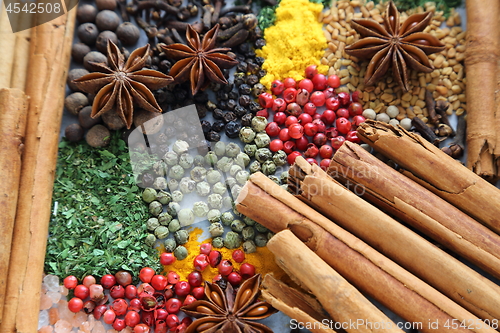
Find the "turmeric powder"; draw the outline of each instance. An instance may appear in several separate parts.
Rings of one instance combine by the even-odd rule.
[[[270,91],[271,84],[275,79],[283,80],[284,78],[291,77],[297,81],[304,79],[304,72],[307,66],[312,65],[318,65],[318,72],[324,74],[328,72],[328,66],[320,65],[320,60],[324,53],[324,50],[327,46],[327,42],[322,29],[322,23],[318,22],[317,17],[324,7],[320,4],[312,3],[307,0],[282,0],[279,6],[276,10],[276,18],[275,25],[265,29],[264,34],[266,44],[262,49],[255,51],[258,56],[265,58],[265,61],[262,67],[268,73],[259,81]]]

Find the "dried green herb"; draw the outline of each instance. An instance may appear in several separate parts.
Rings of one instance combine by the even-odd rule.
[[[146,245],[145,240],[148,234],[145,221],[149,218],[148,207],[142,203],[141,189],[137,187],[133,177],[127,148],[124,141],[120,139],[120,133],[116,132],[112,136],[110,144],[106,149],[93,148],[84,143],[75,144],[64,140],[60,143],[53,197],[54,211],[50,222],[45,265],[45,273],[54,274],[62,278],[71,275],[81,278],[89,274],[100,276],[120,270],[128,270],[134,275],[143,267],[148,266],[156,270],[160,269],[157,250]]]
[[[461,0],[437,0],[433,2],[435,2],[436,6],[436,10],[440,11],[441,9],[444,13],[444,16],[448,18],[451,8],[455,8],[461,6],[464,2]],[[429,0],[394,0],[396,7],[401,11],[406,11],[420,6],[425,8],[425,4]]]

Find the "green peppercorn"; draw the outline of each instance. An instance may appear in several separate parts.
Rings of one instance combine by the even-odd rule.
[[[215,194],[210,194],[207,199],[208,206],[214,209],[219,209],[219,211],[222,207],[222,196],[219,194],[217,194],[213,193]]]
[[[280,176],[281,182],[283,184],[287,184],[288,180],[288,175],[289,175],[288,171],[283,171]]]
[[[165,252],[172,253],[175,249],[177,246],[177,244],[174,238],[169,238],[164,241]]]
[[[209,184],[214,184],[220,181],[222,177],[221,173],[217,170],[211,169],[207,171],[206,178],[206,179]],[[223,160],[221,158],[221,160],[219,162]]]
[[[157,193],[155,189],[151,188],[145,188],[142,194],[142,197],[145,202],[149,204],[150,203],[156,199]]]
[[[149,211],[152,215],[156,217],[162,212],[163,208],[162,204],[160,202],[156,201],[152,201],[149,205]]]
[[[149,218],[146,224],[147,228],[147,230],[152,232],[159,226],[160,226],[159,220],[156,218]]]
[[[253,129],[249,127],[242,127],[240,131],[239,136],[240,140],[245,143],[253,143],[251,142],[255,140],[256,135]]]
[[[241,151],[241,149],[238,144],[231,142],[226,146],[225,153],[226,156],[231,158],[235,158]]]
[[[193,165],[196,166],[204,166],[205,163],[204,158],[204,157],[200,155],[196,155],[194,158],[194,160]]]
[[[226,185],[230,188],[231,188],[236,185],[237,185],[237,183],[236,179],[232,177],[228,177],[226,180]]]
[[[179,220],[175,219],[174,219],[169,223],[168,228],[171,233],[174,233],[180,229],[181,227]]]
[[[256,223],[256,221],[246,216],[245,216],[243,220],[247,226],[254,226]]]
[[[231,222],[231,228],[234,232],[241,233],[243,229],[244,229],[246,225],[243,221],[239,220],[233,220],[235,221]]]
[[[286,164],[287,162],[287,157],[286,153],[282,150],[280,150],[275,153],[274,152],[273,159],[274,163],[278,166],[282,166]]]
[[[250,175],[247,171],[243,170],[237,173],[235,177],[238,184],[243,185],[245,184],[248,179]]]
[[[207,172],[207,171],[204,167],[198,166],[197,166],[193,168],[190,173],[191,179],[195,181],[196,182],[200,182],[204,180],[206,176]]]
[[[192,209],[184,208],[185,209],[181,209],[178,214],[178,219],[181,225],[181,226],[185,226],[193,224],[195,220],[195,217],[193,212]]]
[[[158,226],[154,231],[154,233],[157,239],[162,239],[166,238],[169,234],[169,231],[167,227],[163,226]]]
[[[221,216],[221,221],[224,225],[228,226],[232,225],[231,224],[234,220],[234,215],[230,212],[224,212]]]
[[[200,201],[199,202],[195,202],[193,205],[193,212],[196,217],[205,217],[207,214],[209,210],[208,204],[206,202]]]
[[[204,197],[209,195],[210,191],[210,185],[208,182],[204,181],[197,183],[196,187],[196,191],[198,195]]]
[[[188,251],[184,246],[180,245],[179,246],[178,245],[174,251],[174,256],[175,256],[177,260],[183,260],[187,258],[188,256]]]
[[[256,223],[255,226],[254,226],[257,231],[261,233],[267,233],[269,230],[265,227],[262,225],[258,223]]]
[[[268,175],[268,178],[272,180],[272,181],[278,185],[282,184],[281,183],[280,178],[274,175]]]
[[[252,88],[252,97],[253,95],[256,99],[262,93],[266,91],[266,89],[264,85],[260,83],[256,83]]]
[[[283,184],[279,186],[284,189],[286,191],[288,191],[288,184]]]
[[[188,177],[184,177],[180,180],[179,184],[179,188],[180,190],[183,194],[187,194],[190,193],[194,191],[196,187],[196,182],[190,178]]]
[[[264,132],[268,122],[266,118],[261,116],[255,116],[257,117],[253,117],[252,120],[251,125],[252,123],[252,129],[256,132]]]
[[[173,166],[178,164],[178,156],[175,152],[171,151],[169,151],[164,155],[163,159],[168,166]]]
[[[172,220],[172,216],[166,212],[162,212],[158,217],[158,220],[160,224],[161,225],[168,226],[169,224]]]
[[[253,161],[250,165],[249,167],[250,173],[255,173],[260,171],[261,169],[261,164],[257,161]]]
[[[156,189],[161,190],[165,189],[167,186],[167,180],[163,177],[156,177],[153,183],[153,187]]]
[[[209,151],[205,156],[205,163],[208,165],[213,167],[218,162],[218,158],[214,151]]]
[[[235,232],[231,231],[230,231],[225,235],[224,242],[224,246],[229,249],[233,249],[238,248],[241,244],[241,238],[239,234]]]
[[[188,169],[192,167],[194,162],[194,158],[189,154],[187,153],[183,153],[185,154],[180,155],[179,160],[179,165],[184,169]]]
[[[213,185],[212,190],[213,193],[223,195],[226,191],[227,190],[225,184],[221,182],[218,182]]]
[[[270,143],[270,138],[268,134],[264,132],[265,133],[257,133],[255,137],[254,141],[257,147],[257,148],[261,148],[268,147]]]
[[[269,241],[275,234],[273,232],[269,231],[266,233],[266,236]]]
[[[243,251],[248,254],[256,252],[257,249],[255,244],[253,240],[248,240],[244,242],[242,248],[243,246]]]
[[[179,230],[175,232],[174,236],[176,240],[177,243],[182,245],[188,242],[189,238],[189,232],[186,230]]]
[[[178,180],[182,179],[182,178],[184,175],[184,169],[179,165],[174,165],[169,171],[168,176],[171,178]]]
[[[244,153],[246,153],[249,157],[253,157],[255,154],[257,150],[257,146],[253,144],[246,144],[244,147]]]
[[[275,173],[276,171],[276,166],[273,161],[269,160],[263,163],[261,168],[263,173],[266,175],[271,175]]]
[[[223,198],[223,208],[226,209],[232,208],[233,204],[233,201],[231,197],[227,196]]]
[[[244,168],[249,165],[250,161],[250,157],[245,153],[241,152],[236,156],[235,160],[235,164],[240,166],[240,167]]]
[[[157,195],[156,198],[156,200],[160,202],[161,204],[166,205],[172,201],[172,197],[171,194],[163,190],[160,190]]]
[[[216,237],[212,239],[212,246],[215,248],[222,248],[224,245],[224,241],[222,237]]]
[[[224,232],[224,228],[221,223],[217,222],[213,223],[209,226],[209,233],[210,233],[212,238],[222,236]]]
[[[231,188],[231,195],[234,197],[232,198],[237,198],[241,190],[241,186],[237,185],[236,185]]]
[[[259,233],[255,236],[254,241],[257,247],[263,247],[267,245],[268,240],[266,235],[264,234]]]
[[[237,217],[243,217],[243,214],[240,213],[237,208],[236,205],[233,204],[232,210],[234,215]]]
[[[212,151],[219,157],[221,157],[225,155],[226,150],[226,146],[224,142],[220,141],[218,141],[214,146]]]
[[[220,220],[221,214],[220,210],[216,209],[211,209],[207,214],[207,218],[210,223],[212,223],[219,222]]]
[[[176,202],[170,202],[167,206],[167,211],[172,217],[177,216],[177,215],[181,208],[179,204]]]
[[[255,229],[251,226],[247,226],[245,227],[244,227],[241,233],[242,235],[243,240],[245,241],[249,240],[253,240],[255,236]]]
[[[217,169],[225,173],[228,173],[230,169],[233,164],[234,160],[231,158],[226,157],[222,157],[217,163],[216,165]]]
[[[169,179],[168,184],[168,189],[171,191],[177,190],[177,189],[179,185],[178,181],[175,179]]]
[[[173,151],[179,155],[183,154],[187,152],[189,148],[189,144],[185,141],[181,140],[177,140],[173,145],[172,147]]]
[[[272,152],[267,148],[260,148],[256,151],[255,158],[258,162],[263,163],[268,160],[272,158]]]
[[[183,199],[183,193],[181,191],[177,190],[171,193],[173,203],[174,202],[180,203]]]
[[[153,247],[156,241],[156,238],[154,234],[149,234],[146,236],[145,243],[147,245]]]

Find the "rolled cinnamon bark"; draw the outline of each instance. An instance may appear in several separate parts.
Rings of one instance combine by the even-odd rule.
[[[20,190],[19,194],[8,276],[7,292],[0,332],[36,332],[38,325],[39,303],[50,215],[60,129],[65,91],[65,85],[70,58],[76,12],[76,5],[70,12],[46,23],[36,26],[33,30],[30,48],[29,75],[26,87],[26,93],[31,98],[29,106],[25,145],[22,164]]]
[[[451,250],[462,256],[494,276],[500,279],[500,236],[496,234],[441,198],[382,162],[374,156],[356,144],[347,141],[332,157],[330,166],[327,171],[330,176],[347,186],[361,186],[361,193],[363,197],[383,210],[392,214]]]
[[[465,58],[465,65],[467,76],[466,96],[467,100],[467,167],[479,175],[488,178],[496,176],[493,153],[496,148],[495,117],[495,90],[497,86],[497,76],[498,62],[500,58],[500,27],[498,18],[500,17],[500,2],[496,0],[466,0],[467,32]]]
[[[238,211],[255,220],[275,232],[289,229],[320,257],[358,289],[376,300],[407,321],[425,323],[438,320],[441,324],[453,319],[477,321],[482,324],[471,330],[478,332],[484,330],[494,332],[475,316],[430,286],[365,243],[323,216],[260,173],[252,175],[241,191],[236,202]],[[424,324],[419,330],[430,333],[437,331]],[[439,327],[443,330],[450,329],[445,327]]]
[[[407,131],[400,127],[396,128],[384,123],[368,120],[357,128],[358,135],[362,141],[368,144],[407,171],[404,175],[411,176],[420,184],[466,213],[498,234],[500,233],[500,190],[474,173],[434,146],[418,136]]]
[[[272,237],[266,246],[275,256],[276,263],[285,271],[313,293],[332,318],[344,327],[347,332],[404,332],[381,311],[377,308],[357,290],[309,248],[289,230],[283,230]],[[362,320],[371,323],[372,327],[360,322],[357,320]],[[314,321],[313,325],[321,327],[323,323]]]
[[[12,31],[6,9],[5,10],[6,3],[0,4],[0,50],[2,50],[0,53],[0,88],[8,88],[10,87],[12,71],[14,60],[14,55],[16,36]]]

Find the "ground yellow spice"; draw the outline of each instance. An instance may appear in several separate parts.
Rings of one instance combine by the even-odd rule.
[[[264,34],[266,45],[260,50],[256,51],[257,55],[266,58],[263,67],[268,73],[259,81],[269,90],[273,81],[277,79],[282,80],[288,77],[292,77],[296,80],[300,80],[304,78],[304,72],[306,67],[313,64],[318,65],[318,71],[323,74],[327,74],[328,66],[320,65],[320,61],[327,46],[327,42],[322,29],[322,24],[317,20],[319,13],[323,10],[323,5],[309,2],[308,0],[282,0],[279,6],[276,10],[276,18],[275,25],[265,29]]]
[[[203,241],[198,240],[204,231],[199,228],[195,228],[190,231],[190,238],[188,243],[184,245],[187,249],[189,254],[187,258],[181,261],[177,260],[173,265],[164,266],[164,274],[166,274],[170,271],[175,271],[179,275],[181,280],[187,280],[187,276],[195,269],[193,263],[195,258],[200,252],[200,244],[212,241],[210,239]],[[286,278],[286,273],[275,264],[274,255],[265,247],[258,247],[256,253],[245,254],[245,259],[243,263],[248,263],[254,265],[257,273],[264,275],[272,272],[277,279],[281,279]],[[232,258],[232,252],[235,251],[224,248],[220,249],[214,249],[221,252],[222,258],[230,260],[233,264],[234,270],[239,271],[241,264],[235,262]],[[209,265],[202,274],[204,281],[212,281],[213,277],[219,274],[217,268],[213,268]]]

